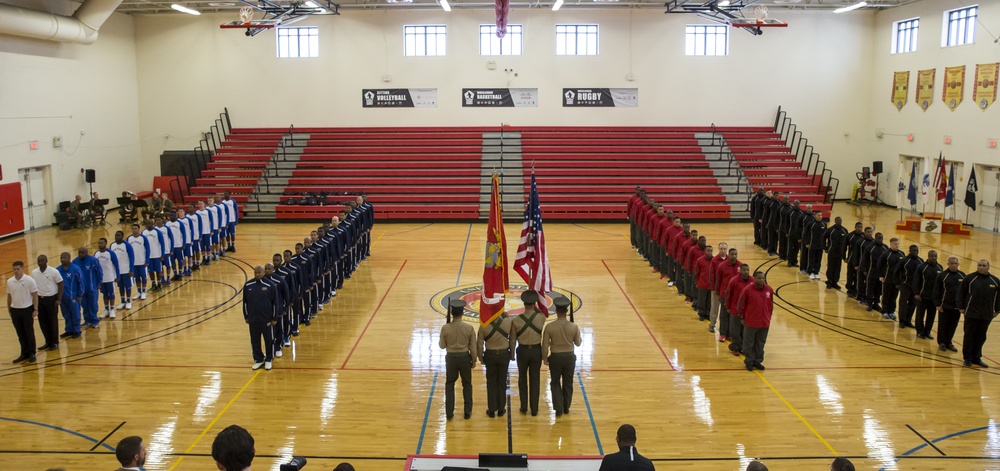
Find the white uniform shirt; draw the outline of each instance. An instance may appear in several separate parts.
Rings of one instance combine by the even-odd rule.
[[[191,244],[193,240],[192,235],[192,230],[190,220],[186,215],[184,218],[177,219],[177,221],[180,225],[184,238],[184,239],[187,242],[183,245],[187,246]]]
[[[173,247],[178,248],[183,247],[185,241],[180,221],[165,221],[165,226],[170,232],[173,239]]]
[[[200,238],[201,234],[200,222],[200,218],[197,214],[189,214],[185,217],[189,222],[190,228],[192,236],[192,242]]]
[[[115,242],[110,245],[108,249],[116,255],[118,262],[118,267],[120,275],[126,275],[133,270],[130,264],[130,258],[129,258],[127,242],[119,243]]]
[[[221,204],[225,205],[228,212],[228,221],[233,223],[237,222],[238,218],[238,206],[235,200],[230,199],[228,200],[222,200]]]
[[[224,202],[219,202],[216,206],[218,215],[220,228],[227,226],[230,218],[229,217],[228,209]]]
[[[145,238],[140,233],[140,236],[128,236],[127,242],[132,246],[134,259],[134,264],[137,266],[141,266],[147,263],[147,257],[145,245]]]
[[[210,213],[211,228],[213,232],[219,230],[220,216],[221,208],[213,205],[206,208]]]
[[[7,291],[12,299],[11,307],[17,309],[32,308],[34,304],[31,293],[37,293],[37,286],[35,281],[29,275],[23,275],[19,281],[14,277],[7,279]]]
[[[154,227],[154,229],[162,235],[163,241],[163,248],[162,246],[163,253],[169,255],[172,250],[173,250],[174,246],[171,240],[169,230],[167,227]]]
[[[211,218],[208,209],[202,209],[195,211],[199,219],[199,226],[201,230],[201,235],[210,235],[212,230],[211,225]]]
[[[31,278],[35,281],[39,297],[45,297],[56,296],[58,293],[58,283],[63,281],[61,274],[54,267],[48,266],[44,273],[38,268],[34,269],[31,274]]]
[[[151,259],[161,258],[163,254],[163,248],[160,243],[160,232],[154,229],[142,231],[142,234],[148,241],[150,248],[148,256]]]
[[[117,277],[117,269],[114,262],[117,259],[117,255],[113,261],[111,250],[100,251],[99,250],[94,253],[94,257],[99,261],[102,271],[102,283],[114,282]]]

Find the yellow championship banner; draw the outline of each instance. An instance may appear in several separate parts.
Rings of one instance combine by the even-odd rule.
[[[956,67],[949,67],[945,68],[942,97],[944,102],[950,110],[954,111],[963,100],[964,90],[965,66],[960,66]]]
[[[903,72],[894,72],[893,86],[891,98],[893,105],[900,111],[907,101],[908,93],[908,84],[910,72],[908,70]]]
[[[996,97],[997,90],[998,72],[1000,72],[1000,63],[993,63],[989,64],[977,64],[976,69],[976,83],[974,89],[973,99],[978,105],[984,111],[992,104]]]
[[[936,69],[918,70],[917,79],[917,89],[915,94],[916,102],[921,109],[926,111],[932,103],[934,91],[934,86]]]

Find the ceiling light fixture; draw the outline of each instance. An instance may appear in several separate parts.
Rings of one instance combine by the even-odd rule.
[[[440,0],[440,3],[444,11],[449,12],[451,11],[451,7],[448,1],[449,0]]]
[[[564,2],[564,0],[556,0],[552,7],[552,11],[557,11],[560,9]]]
[[[848,12],[862,8],[869,4],[865,1],[860,1],[860,2],[847,6],[839,8],[834,10],[833,13],[843,13]]]
[[[197,16],[202,14],[201,12],[178,4],[171,4],[171,8],[177,11]]]
[[[718,6],[722,7],[726,7],[730,6],[731,2],[728,0],[722,0],[718,2]]]

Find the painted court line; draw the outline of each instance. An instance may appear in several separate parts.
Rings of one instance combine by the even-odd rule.
[[[464,265],[464,261],[466,257],[467,253],[468,246],[471,235],[472,224],[470,222],[468,230],[467,236],[463,250],[462,258],[461,259],[455,286],[457,287],[460,283],[460,281]]]
[[[604,454],[602,445],[589,401],[580,372],[578,370],[577,375],[582,395],[584,399],[589,418],[592,428],[598,450],[598,454],[603,456]]]
[[[652,332],[650,328],[629,297],[605,261],[601,260],[602,263],[628,303],[645,328],[667,362],[674,371],[679,371],[673,363],[668,356],[660,343]]]
[[[439,373],[435,372],[433,379],[429,397],[425,411],[425,415],[420,433],[416,450],[416,454],[420,454],[423,442],[431,408],[433,401],[434,394]]]
[[[196,438],[192,444],[186,449],[184,453],[189,453],[211,429],[216,423],[235,402],[250,385],[261,373],[264,369],[258,369],[236,394]],[[173,471],[183,460],[185,456],[181,456],[167,471]]]
[[[67,433],[94,443],[98,443],[98,440],[78,432],[53,425],[28,420],[4,417],[0,417],[0,420],[44,427]],[[112,452],[116,451],[115,448],[105,444],[100,445]]]
[[[799,419],[835,456],[840,456],[833,448],[819,433],[776,389],[758,370],[754,370],[754,372],[778,397]]]
[[[407,262],[405,259],[400,268],[382,297],[355,343],[340,368],[344,369],[374,319],[394,285],[401,273]]]

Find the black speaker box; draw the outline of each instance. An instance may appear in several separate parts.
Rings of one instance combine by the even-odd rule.
[[[85,181],[88,183],[95,183],[96,181],[96,173],[94,169],[86,169],[85,172]]]
[[[874,161],[873,164],[873,174],[878,175],[883,173],[883,162],[881,161]]]

